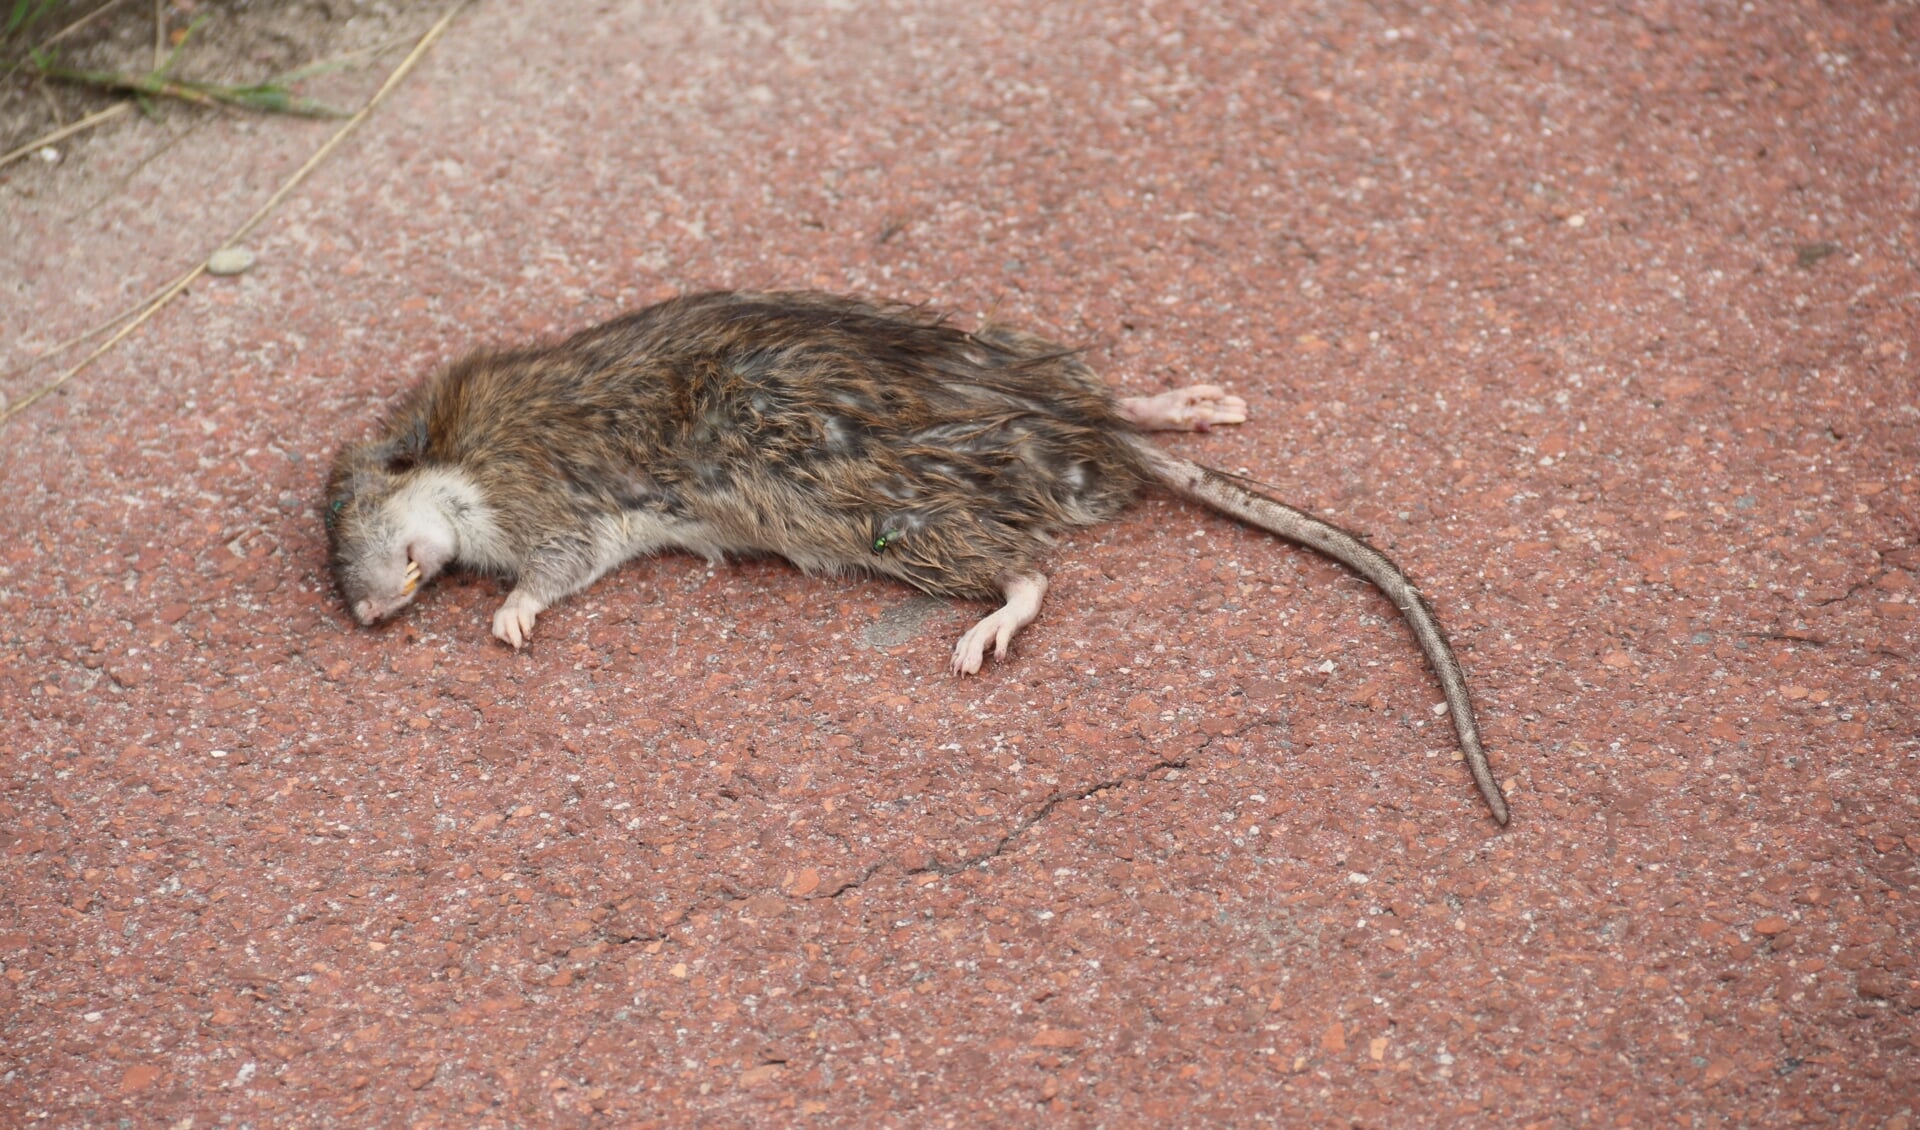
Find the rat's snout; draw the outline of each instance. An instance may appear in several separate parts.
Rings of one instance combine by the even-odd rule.
[[[421,578],[418,567],[409,561],[404,571],[396,569],[370,586],[368,594],[349,601],[349,609],[356,621],[363,626],[371,626],[394,615],[411,603],[418,591]]]
[[[382,599],[366,598],[356,602],[350,607],[356,620],[363,626],[371,626],[391,616],[412,602],[413,592],[411,589],[391,597]]]

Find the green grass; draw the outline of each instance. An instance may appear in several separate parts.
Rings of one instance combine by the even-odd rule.
[[[60,0],[12,0],[7,10],[4,25],[0,30],[0,40],[9,40],[30,31],[58,4]]]
[[[348,117],[346,112],[318,101],[294,94],[288,84],[332,68],[325,64],[306,67],[253,84],[231,85],[170,78],[169,73],[201,19],[195,18],[164,61],[147,74],[70,69],[59,65],[49,56],[37,50],[29,55],[29,64],[41,77],[105,90],[132,94],[151,112],[150,98],[163,97],[204,105],[227,105],[263,112],[323,118]],[[43,11],[51,0],[12,0],[16,9],[37,4]]]
[[[2,34],[12,36],[27,30],[40,21],[60,0],[12,0]]]

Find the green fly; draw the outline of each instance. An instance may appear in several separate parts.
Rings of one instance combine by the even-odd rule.
[[[878,535],[873,541],[871,547],[872,552],[876,555],[884,554],[890,546],[902,536],[899,530],[887,530]]]

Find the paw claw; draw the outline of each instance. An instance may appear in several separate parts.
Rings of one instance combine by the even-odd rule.
[[[984,647],[978,624],[961,637],[955,646],[950,665],[950,672],[956,676],[976,674],[980,669],[984,660]]]

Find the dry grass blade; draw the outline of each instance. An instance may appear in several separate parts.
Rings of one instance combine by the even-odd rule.
[[[42,148],[56,143],[125,112],[132,104],[128,102],[121,102],[40,137],[4,154],[0,154],[0,168]]]
[[[38,44],[37,50],[43,51],[77,32],[99,17],[121,4],[125,0],[107,0],[99,7],[75,20]]]

